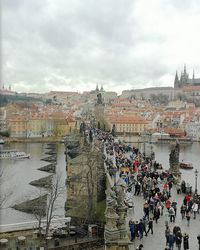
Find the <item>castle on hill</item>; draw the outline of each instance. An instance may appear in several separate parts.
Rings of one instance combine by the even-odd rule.
[[[7,87],[3,85],[4,86],[0,87],[0,94],[3,95],[14,95],[17,93],[11,89],[11,85],[10,85]]]
[[[180,78],[179,78],[177,70],[176,73],[174,83],[174,87],[175,89],[182,88],[185,86],[197,86],[199,85],[200,87],[200,78],[195,78],[194,70],[193,73],[193,77],[191,78],[189,78],[189,75],[186,70],[186,65],[184,65],[184,70],[185,71],[181,72]]]

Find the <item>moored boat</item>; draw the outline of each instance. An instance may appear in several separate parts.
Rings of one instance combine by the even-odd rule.
[[[5,142],[1,137],[0,140],[0,144],[4,144]]]
[[[193,169],[193,165],[191,163],[187,163],[181,162],[180,164],[179,162],[179,167],[183,169]]]
[[[172,144],[176,144],[178,142],[179,144],[188,145],[186,144],[191,145],[193,144],[193,140],[189,137],[171,137],[166,135],[165,137],[164,135],[159,137],[154,137],[154,140],[152,140],[152,143],[157,143]],[[153,135],[152,136],[153,138]]]
[[[16,149],[11,149],[13,150],[7,149],[9,150],[0,150],[0,159],[21,159],[30,158],[30,154],[27,154],[24,152],[17,151]]]

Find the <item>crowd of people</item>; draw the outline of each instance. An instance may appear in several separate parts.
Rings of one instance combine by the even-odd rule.
[[[165,171],[160,164],[155,161],[153,157],[148,157],[141,153],[138,148],[126,145],[116,140],[110,133],[100,132],[98,134],[100,140],[104,141],[105,151],[105,162],[107,170],[114,181],[114,186],[116,183],[118,178],[122,178],[126,184],[126,188],[125,192],[127,197],[136,196],[142,196],[144,200],[143,207],[143,217],[136,219],[131,218],[129,222],[129,226],[131,238],[129,239],[134,242],[135,238],[141,239],[145,236],[147,237],[149,233],[154,234],[154,223],[157,224],[162,215],[165,217],[165,225],[166,249],[173,249],[175,244],[179,250],[182,244],[184,250],[189,249],[189,234],[181,231],[181,228],[175,224],[177,215],[177,201],[171,198],[171,190],[175,182],[175,177],[169,171]],[[190,220],[192,213],[195,220],[200,210],[200,201],[199,196],[195,195],[187,191],[183,181],[177,190],[177,194],[184,193],[185,195],[180,210],[181,218],[187,220],[187,225],[190,226]],[[144,245],[140,244],[140,249],[142,249]],[[170,224],[174,227],[170,229]],[[125,198],[125,204],[128,205]]]

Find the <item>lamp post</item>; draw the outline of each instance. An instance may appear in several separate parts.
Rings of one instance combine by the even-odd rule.
[[[195,173],[195,194],[197,194],[197,182],[198,172],[196,168]]]

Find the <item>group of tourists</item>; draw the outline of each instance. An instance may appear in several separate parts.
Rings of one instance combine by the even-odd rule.
[[[136,220],[131,218],[129,222],[129,226],[131,237],[131,241],[135,241],[135,238],[141,239],[145,236],[147,237],[149,233],[154,234],[154,223],[158,223],[161,216],[165,216],[165,225],[166,249],[173,249],[175,244],[179,250],[182,244],[184,250],[189,249],[189,234],[181,231],[181,228],[175,224],[178,210],[177,209],[177,201],[171,198],[171,190],[174,184],[174,176],[169,171],[165,171],[160,164],[156,162],[153,158],[147,157],[140,152],[138,148],[125,145],[116,140],[110,133],[102,132],[97,132],[99,139],[104,142],[105,150],[105,162],[107,169],[115,184],[118,177],[123,179],[126,184],[126,195],[130,197],[133,196],[142,196],[144,200],[143,207],[143,216]],[[183,193],[185,194],[180,210],[182,219],[187,219],[187,225],[189,226],[191,216],[193,213],[193,218],[195,219],[200,210],[200,199],[197,195],[195,198],[192,194],[187,192],[187,191],[183,181],[180,187],[177,191],[178,194]],[[174,224],[173,230],[170,229],[169,222]],[[140,249],[142,249],[144,245],[140,244]]]

